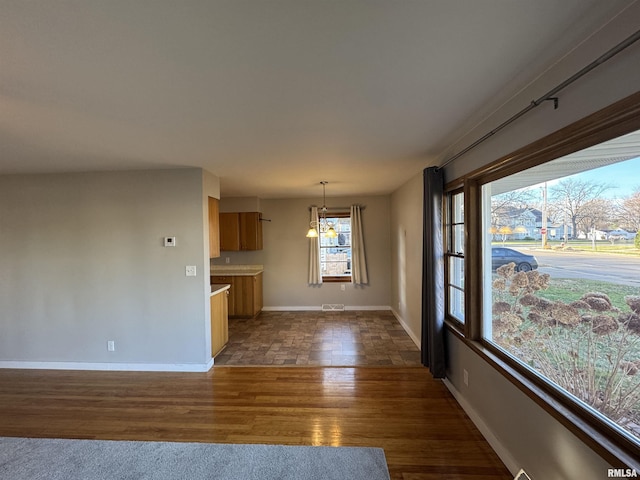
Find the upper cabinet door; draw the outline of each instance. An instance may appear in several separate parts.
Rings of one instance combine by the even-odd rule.
[[[263,242],[261,213],[257,212],[235,212],[231,213],[220,213],[220,249],[223,251],[236,251],[259,250],[263,249]]]
[[[208,207],[209,229],[209,258],[216,258],[220,257],[220,239],[219,216],[219,200],[212,197],[208,197]]]
[[[220,249],[223,251],[240,251],[240,233],[239,213],[219,213],[220,237]]]
[[[261,213],[257,212],[242,212],[239,214],[240,224],[240,250],[262,250],[263,246]]]

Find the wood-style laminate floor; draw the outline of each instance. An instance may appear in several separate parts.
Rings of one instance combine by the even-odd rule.
[[[215,357],[215,365],[272,365],[351,366],[384,365],[417,366],[421,365],[419,349],[390,311],[359,311],[327,312],[316,311],[312,312],[263,312],[254,319],[229,319],[229,341],[224,349]]]
[[[109,372],[0,370],[0,436],[43,437],[130,440],[340,446],[367,446],[384,448],[392,480],[507,480],[513,478],[443,384],[433,378],[424,367],[269,367],[216,367],[205,373]]]

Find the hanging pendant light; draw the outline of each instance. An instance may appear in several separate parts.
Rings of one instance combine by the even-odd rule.
[[[326,195],[325,186],[329,183],[325,180],[320,182],[323,188],[323,205],[320,210],[319,222],[311,221],[310,223],[310,227],[307,233],[306,237],[311,238],[317,238],[321,234],[329,238],[334,238],[338,235],[331,222],[326,219],[326,214],[327,210],[326,203]]]
[[[337,233],[333,227],[334,226],[329,226],[325,233],[325,236],[329,238],[335,238],[337,237]]]

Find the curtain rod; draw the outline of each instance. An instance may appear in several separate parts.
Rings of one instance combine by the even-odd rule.
[[[494,129],[459,152],[445,161],[436,168],[441,169],[467,153],[527,113],[540,105],[546,101],[554,101],[554,109],[558,108],[559,99],[555,95],[562,90],[600,65],[606,62],[616,55],[624,50],[640,39],[640,29],[634,33],[573,75],[536,100],[534,100],[527,106]]]
[[[326,207],[326,210],[329,211],[343,211],[347,212],[350,211],[350,207]],[[367,206],[361,205],[359,209],[364,210],[366,207]],[[321,206],[317,206],[318,210],[319,209],[323,208]],[[311,205],[309,208],[309,212],[311,209]]]

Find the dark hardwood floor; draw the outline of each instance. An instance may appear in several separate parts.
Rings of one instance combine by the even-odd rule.
[[[0,370],[0,436],[75,438],[133,440],[340,446],[370,446],[384,448],[392,479],[415,480],[505,480],[513,478],[441,382],[431,378],[427,369],[420,367],[271,367],[267,368],[243,367],[215,367],[207,373],[90,372],[72,371]]]

